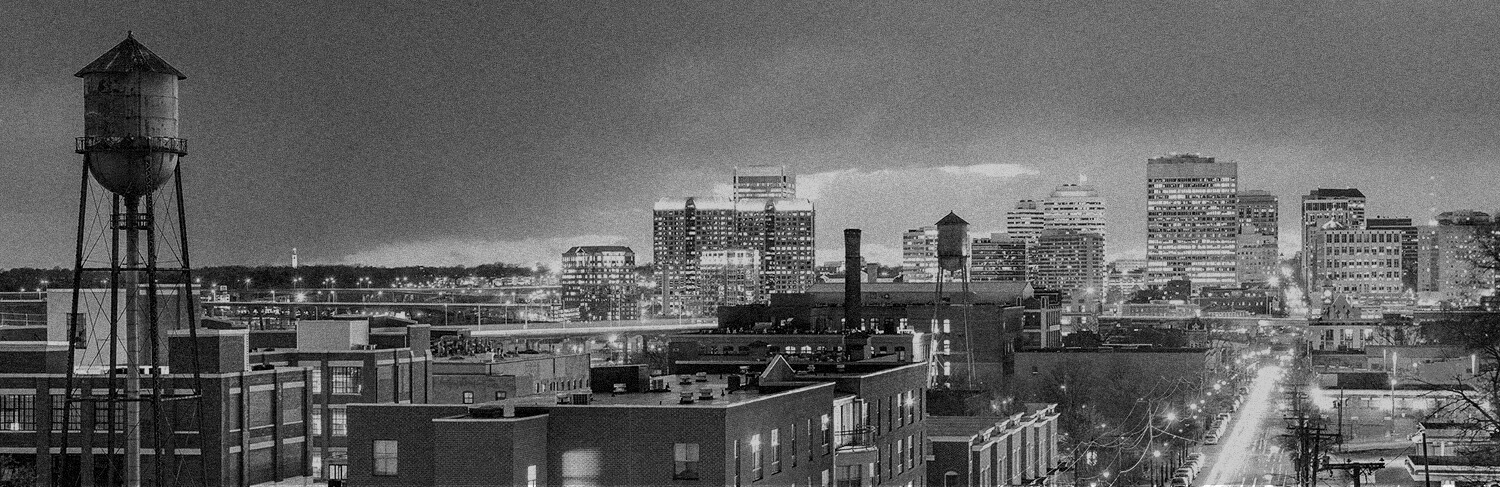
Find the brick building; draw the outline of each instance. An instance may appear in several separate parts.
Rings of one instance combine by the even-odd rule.
[[[350,406],[353,421],[350,480],[360,485],[748,485],[916,485],[926,477],[923,457],[925,365],[919,364],[858,364],[843,372],[799,372],[784,360],[773,360],[758,374],[725,373],[647,378],[645,383],[621,383],[580,393],[488,403],[469,407],[391,404]]]
[[[929,451],[933,458],[928,465],[927,485],[938,487],[1020,485],[1054,485],[1052,478],[1062,460],[1058,447],[1058,414],[1055,404],[1032,403],[1025,405],[1025,410],[1004,416],[932,416],[928,418]]]
[[[331,320],[304,320],[296,323],[296,348],[267,347],[249,353],[248,360],[258,366],[307,368],[311,399],[308,415],[311,473],[316,478],[326,480],[342,480],[347,463],[348,403],[429,403],[434,392],[430,351],[430,325],[418,324],[372,330],[366,317],[345,317]]]
[[[196,347],[186,331],[170,332],[167,342],[167,366],[162,376],[168,391],[192,391],[192,351],[197,349],[202,384],[199,398],[163,402],[169,423],[163,430],[161,448],[171,448],[173,462],[159,478],[151,454],[142,459],[142,482],[147,485],[249,485],[310,475],[309,424],[305,414],[311,407],[310,370],[303,368],[252,366],[246,361],[247,331],[200,329]],[[122,459],[101,453],[57,458],[52,449],[63,446],[65,422],[70,452],[78,448],[103,450],[110,440],[108,402],[83,400],[64,410],[67,360],[67,344],[43,341],[0,341],[0,419],[7,423],[0,431],[0,452],[36,467],[38,478],[47,483],[55,476],[62,485],[108,485],[122,481]],[[109,377],[102,368],[80,368],[73,386],[99,394],[109,388]],[[142,451],[152,451],[157,447],[153,415],[142,412]],[[150,390],[152,379],[143,376],[142,391]],[[124,377],[118,377],[115,387],[123,387]],[[113,434],[118,445],[123,435]],[[197,409],[202,406],[201,425]],[[79,472],[92,473],[80,479]],[[114,462],[112,481],[109,465]]]

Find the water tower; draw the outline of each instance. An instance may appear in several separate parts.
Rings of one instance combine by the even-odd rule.
[[[964,360],[968,374],[964,386],[972,385],[975,372],[971,333],[968,317],[968,307],[970,303],[968,252],[970,248],[969,223],[952,211],[936,223],[938,234],[936,250],[939,268],[935,286],[934,314],[933,323],[939,323],[938,313],[945,308],[950,309],[956,305],[962,309],[960,328],[964,335]],[[944,291],[944,283],[948,280],[950,275],[961,283],[961,292],[955,296],[945,296]],[[947,340],[948,329],[944,329],[941,333],[937,332],[938,327],[934,326],[934,351],[939,340]]]
[[[108,412],[100,416],[106,435],[106,484],[141,485],[142,411],[150,414],[152,449],[166,448],[166,454],[153,455],[153,484],[167,485],[176,477],[175,438],[164,438],[191,427],[171,424],[177,419],[164,409],[164,402],[186,399],[198,407],[201,424],[201,384],[194,350],[193,369],[164,377],[166,331],[186,329],[196,347],[196,308],[194,304],[179,159],[187,154],[185,140],[179,136],[178,82],[186,76],[130,36],[76,73],[84,85],[84,136],[76,139],[75,151],[83,156],[80,179],[79,214],[71,313],[68,324],[70,366],[66,376],[68,414],[83,414],[75,405],[91,404]],[[75,470],[82,476],[93,476],[94,454],[86,454],[54,471]],[[174,283],[172,293],[164,293],[162,282]],[[191,385],[179,382],[186,372],[191,372]],[[175,310],[164,300],[168,295],[177,300]],[[69,434],[63,433],[63,452],[68,450]],[[115,460],[116,449],[123,450],[123,459]],[[169,181],[175,183],[171,190],[164,189]],[[158,221],[158,213],[170,216]]]

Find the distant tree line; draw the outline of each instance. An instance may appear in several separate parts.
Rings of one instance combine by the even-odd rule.
[[[529,266],[505,263],[494,263],[470,267],[460,266],[439,266],[378,267],[347,265],[312,265],[295,268],[288,266],[219,266],[194,269],[192,273],[194,279],[204,285],[215,284],[236,287],[244,287],[248,278],[250,288],[386,287],[405,285],[421,285],[443,281],[454,281],[470,278],[485,280],[543,275],[550,271],[545,265]],[[41,288],[67,288],[72,286],[74,274],[73,269],[57,268],[48,269],[26,268],[13,268],[0,272],[0,292],[32,291]],[[84,274],[83,281],[87,286],[96,286],[108,282],[108,272],[89,272]],[[177,272],[160,272],[157,277],[158,282],[168,284],[181,282],[182,274]]]

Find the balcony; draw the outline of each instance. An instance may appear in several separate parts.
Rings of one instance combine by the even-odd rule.
[[[861,465],[875,463],[879,458],[879,450],[874,444],[874,426],[860,425],[845,430],[837,431],[837,447],[834,453],[834,466],[842,466]]]

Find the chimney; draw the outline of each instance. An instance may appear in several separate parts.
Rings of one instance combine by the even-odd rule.
[[[845,269],[844,326],[845,330],[856,329],[863,329],[862,314],[862,288],[859,273],[862,264],[860,256],[861,230],[857,229],[844,229],[845,253]]]
[[[867,277],[866,283],[878,283],[879,264],[874,262],[865,264],[865,270]]]

